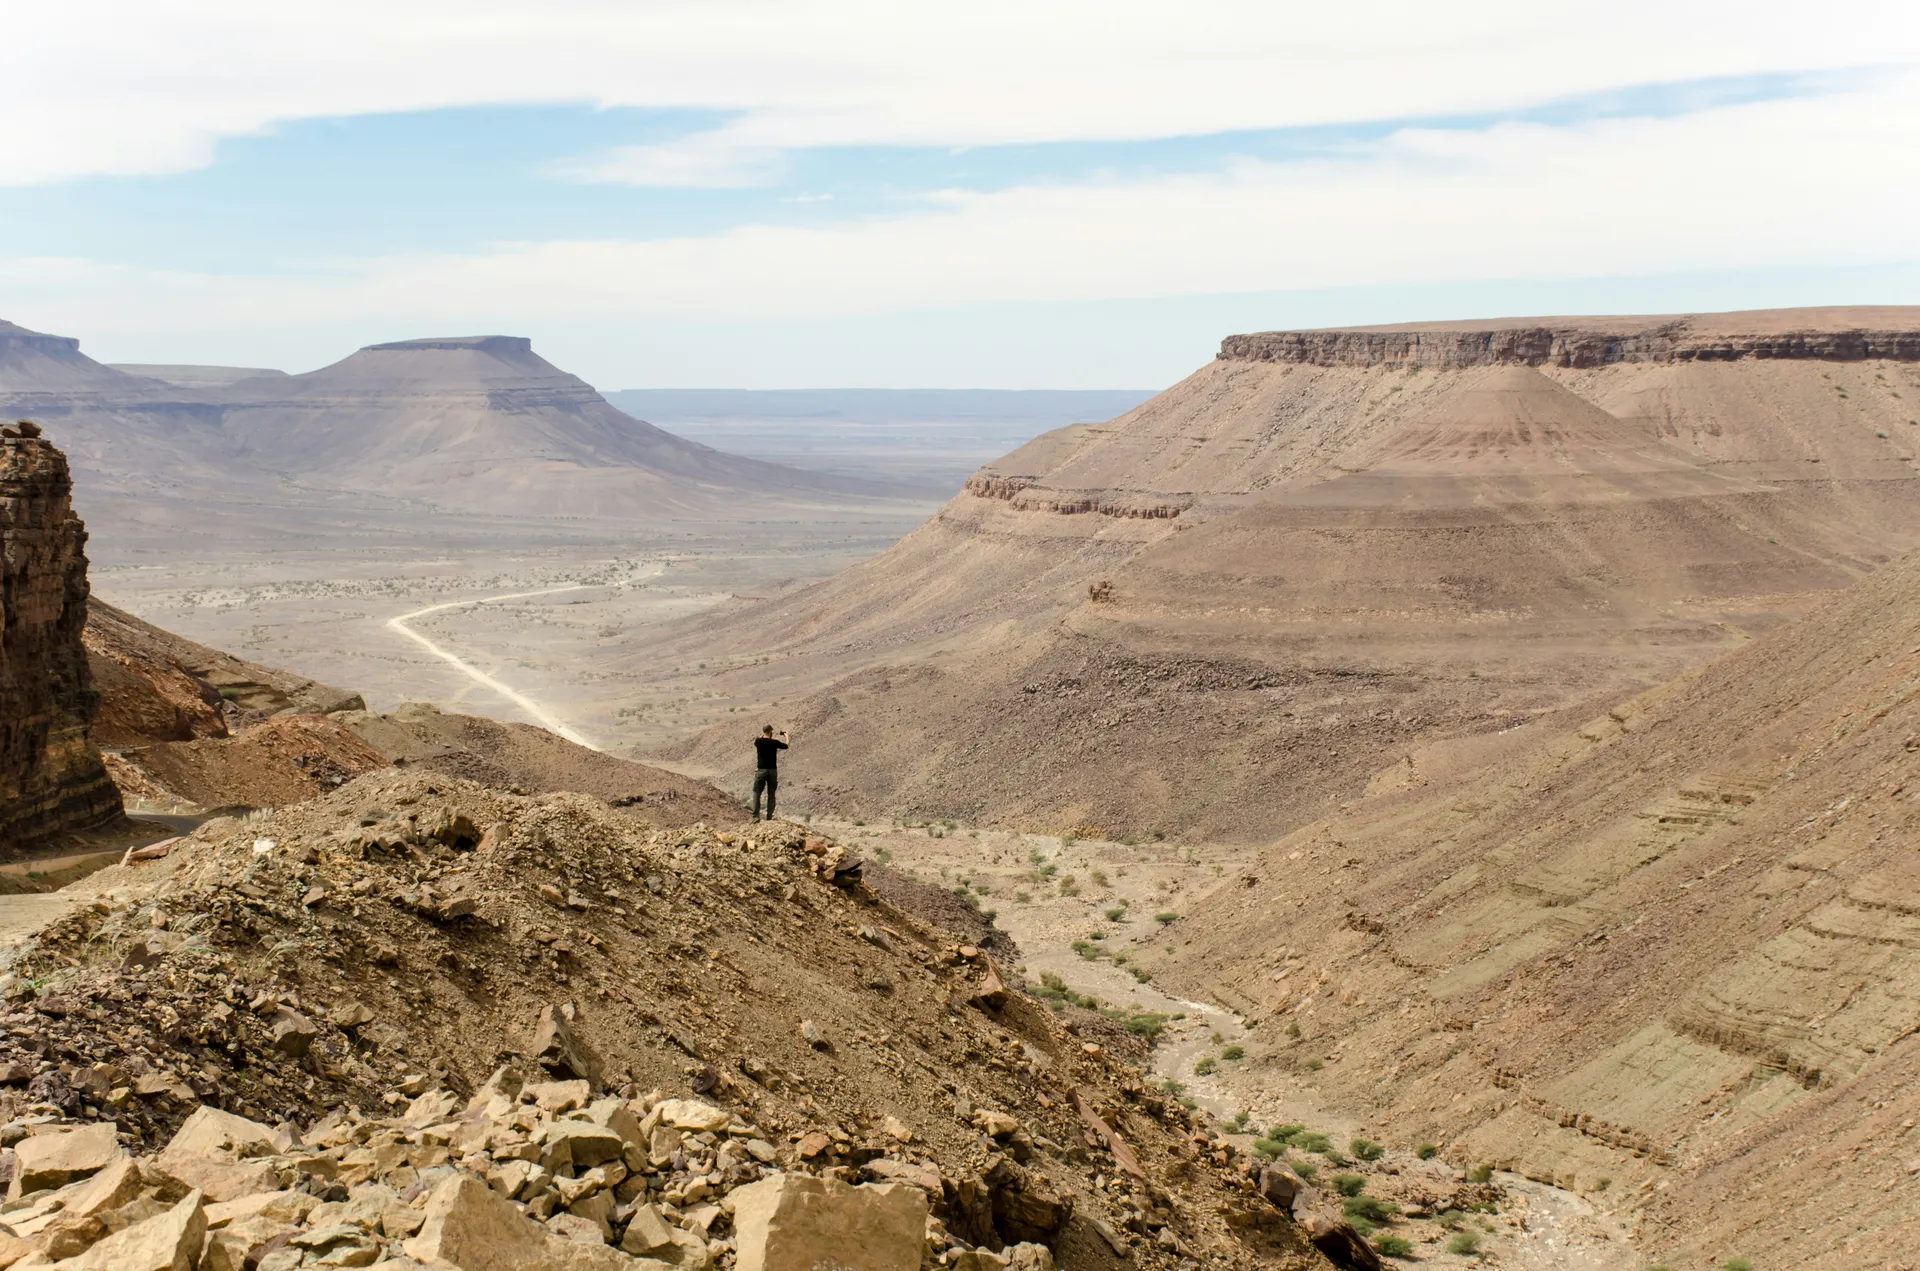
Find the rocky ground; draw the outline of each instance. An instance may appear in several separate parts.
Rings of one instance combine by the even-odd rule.
[[[434,774],[384,770],[275,813],[220,818],[64,892],[68,912],[10,951],[0,1049],[0,1102],[16,1185],[6,1213],[21,1266],[128,1267],[126,1248],[203,1246],[198,1266],[411,1265],[617,1266],[789,1266],[752,1250],[778,1235],[780,1205],[740,1195],[768,1178],[876,1209],[878,1227],[916,1215],[911,1261],[871,1265],[989,1267],[1025,1240],[1066,1268],[1321,1266],[1302,1229],[1258,1189],[1262,1167],[1141,1072],[1144,1047],[1114,1021],[1089,1011],[1057,1012],[1001,982],[988,953],[874,894],[846,849],[794,826],[666,828],[582,794],[514,795]],[[34,1174],[35,1161],[78,1154],[84,1134],[95,1154],[62,1174]],[[488,1262],[471,1232],[525,1259]],[[226,1229],[240,1257],[214,1251]]]

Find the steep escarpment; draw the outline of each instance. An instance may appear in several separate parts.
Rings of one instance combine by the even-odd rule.
[[[87,608],[86,530],[70,506],[71,484],[65,457],[31,425],[0,429],[0,600],[4,605],[0,629],[0,847],[14,848],[64,832],[93,827],[121,816],[121,800],[87,734],[96,699],[81,638]]]
[[[1124,417],[1049,433],[984,468],[932,520],[884,554],[810,590],[690,626],[663,654],[720,668],[716,688],[744,700],[779,701],[804,736],[788,783],[822,809],[985,819],[1057,832],[1086,827],[1258,841],[1361,791],[1382,763],[1436,741],[1496,734],[1532,720],[1572,720],[1728,650],[1920,542],[1920,364],[1904,353],[1920,335],[1920,311],[1839,311],[1639,319],[1539,320],[1229,339],[1224,356]],[[718,730],[691,745],[690,758],[740,781],[742,739]],[[1645,345],[1591,358],[1563,342],[1590,337]],[[1296,358],[1243,356],[1246,339],[1306,351]]]
[[[1570,1187],[1624,1189],[1644,1213],[1644,1252],[1675,1265],[1745,1254],[1772,1265],[1833,1269],[1874,1265],[1918,1247],[1920,1211],[1907,1180],[1920,1145],[1920,958],[1914,754],[1920,750],[1920,559],[1908,557],[1856,583],[1827,606],[1690,675],[1598,714],[1578,730],[1514,737],[1506,753],[1463,777],[1439,746],[1378,775],[1371,794],[1277,842],[1197,905],[1208,914],[1155,973],[1179,992],[1211,994],[1260,1021],[1248,1051],[1254,1081],[1291,1074],[1405,1142],[1433,1139],[1457,1162],[1487,1161]]]
[[[1920,337],[1910,310],[1861,308],[1842,310],[1789,310],[1641,318],[1528,319],[1391,326],[1342,330],[1271,332],[1232,336],[1223,341],[1219,359],[1335,366],[1422,366],[1451,368],[1502,365],[1580,369],[1623,363],[1675,363],[1753,359],[1785,359],[1851,362],[1874,360],[1920,361]]]

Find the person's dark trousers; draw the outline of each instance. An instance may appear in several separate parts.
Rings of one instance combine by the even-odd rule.
[[[762,790],[764,790],[766,801],[766,820],[773,820],[778,781],[777,769],[757,769],[752,788],[754,818],[759,819]]]

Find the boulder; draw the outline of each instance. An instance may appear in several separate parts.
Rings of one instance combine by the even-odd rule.
[[[406,1255],[426,1264],[445,1263],[466,1271],[514,1271],[535,1265],[542,1260],[548,1233],[484,1183],[468,1174],[449,1175],[431,1192],[420,1233],[403,1244]]]
[[[682,1271],[706,1271],[712,1265],[705,1241],[692,1233],[668,1224],[652,1204],[641,1204],[635,1208],[620,1246],[622,1250],[641,1259],[643,1264],[653,1264],[647,1271],[663,1266]]]
[[[198,1271],[253,1271],[265,1256],[287,1245],[300,1230],[296,1225],[262,1214],[254,1214],[228,1223],[208,1234]]]
[[[1259,1176],[1258,1187],[1261,1196],[1278,1209],[1289,1213],[1303,1185],[1302,1181],[1293,1171],[1282,1166],[1269,1165],[1263,1168]]]
[[[622,1157],[625,1142],[612,1130],[589,1122],[575,1121],[557,1121],[541,1125],[536,1139],[543,1147],[565,1140],[570,1150],[569,1160],[576,1169],[587,1169]]]
[[[834,1179],[797,1174],[778,1174],[732,1192],[738,1271],[782,1271],[826,1265],[846,1271],[920,1271],[928,1211],[927,1196],[915,1187],[893,1184],[849,1185]]]
[[[1371,1246],[1338,1211],[1328,1205],[1308,1211],[1301,1224],[1310,1241],[1336,1266],[1346,1271],[1381,1271],[1382,1264],[1378,1255]]]
[[[204,1105],[192,1114],[159,1155],[159,1165],[215,1202],[228,1202],[259,1192],[279,1190],[278,1172],[268,1162],[247,1158],[274,1154],[277,1148],[272,1129],[248,1119]]]
[[[195,1191],[166,1211],[103,1238],[79,1256],[60,1263],[61,1271],[193,1271],[199,1263],[206,1232],[203,1196]]]
[[[110,1122],[101,1122],[77,1129],[38,1134],[22,1140],[15,1146],[15,1169],[7,1193],[10,1200],[38,1191],[61,1187],[103,1170],[126,1155],[118,1144],[115,1125]]]
[[[722,1132],[732,1120],[731,1114],[725,1110],[696,1100],[668,1099],[655,1106],[659,1124],[678,1129],[696,1132]]]
[[[536,1025],[532,1049],[535,1058],[550,1070],[569,1074],[576,1078],[593,1081],[598,1065],[594,1055],[575,1035],[566,1012],[559,1005],[549,1005],[542,1010]]]

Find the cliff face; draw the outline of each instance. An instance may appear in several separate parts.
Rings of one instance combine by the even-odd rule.
[[[1628,363],[1672,363],[1758,359],[1798,359],[1843,362],[1871,360],[1920,361],[1920,328],[1780,329],[1770,322],[1738,322],[1747,314],[1627,320],[1609,324],[1604,318],[1520,323],[1450,324],[1422,327],[1256,333],[1231,336],[1222,342],[1219,360],[1285,363],[1332,367],[1414,366],[1451,369],[1497,365],[1548,366],[1573,369]]]
[[[65,456],[45,439],[0,429],[0,743],[0,850],[58,833],[93,826],[121,815],[121,800],[87,736],[96,699],[80,634],[87,617],[86,530],[70,506],[71,483]]]

